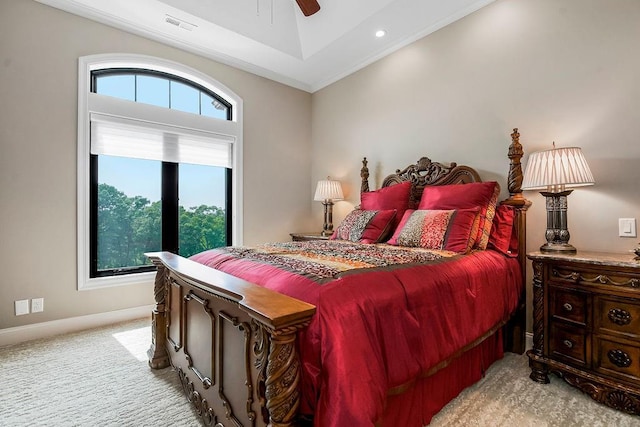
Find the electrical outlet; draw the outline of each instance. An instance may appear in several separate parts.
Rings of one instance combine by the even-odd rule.
[[[29,301],[28,299],[26,300],[19,300],[15,301],[15,315],[17,316],[22,315],[29,314]]]
[[[42,298],[33,298],[31,302],[31,309],[32,313],[41,312],[43,312],[44,308],[44,299]]]

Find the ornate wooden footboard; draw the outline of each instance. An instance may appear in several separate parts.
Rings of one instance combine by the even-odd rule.
[[[295,424],[299,402],[298,386],[300,366],[295,344],[296,332],[307,325],[315,311],[314,306],[255,285],[167,252],[147,253],[158,269],[154,289],[156,304],[153,314],[152,345],[148,352],[150,367],[157,369],[173,365],[178,373],[187,397],[206,425],[223,427],[229,419],[234,426],[290,426]]]
[[[148,352],[150,367],[157,369],[173,365],[178,373],[187,397],[206,425],[218,427],[229,426],[289,426],[298,424],[300,364],[296,342],[297,332],[308,325],[315,312],[314,306],[242,280],[168,252],[147,253],[158,269],[154,289],[156,305],[153,312],[152,345]],[[509,150],[510,163],[508,188],[511,196],[501,203],[513,206],[516,212],[514,228],[519,238],[519,259],[524,278],[526,268],[526,211],[531,203],[523,198],[520,187],[522,180],[520,161],[523,154],[518,131],[514,129]],[[438,185],[479,180],[477,172],[465,166],[444,166],[424,158],[415,165],[387,177],[383,186],[404,180],[427,180],[420,185]],[[524,352],[525,313],[525,293],[523,289],[517,311],[505,328],[505,351]],[[368,171],[365,160],[361,174],[363,191],[368,191]],[[413,199],[420,200],[417,193]]]

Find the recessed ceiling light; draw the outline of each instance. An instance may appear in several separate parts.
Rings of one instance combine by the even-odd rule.
[[[387,33],[386,30],[381,29],[376,31],[375,36],[378,38],[384,37],[386,34]]]

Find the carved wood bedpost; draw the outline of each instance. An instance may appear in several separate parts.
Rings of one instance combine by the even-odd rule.
[[[168,275],[168,270],[157,257],[151,259],[157,269],[154,285],[154,296],[156,303],[152,315],[152,340],[151,345],[147,353],[150,367],[154,369],[160,369],[170,366],[169,357],[166,349],[167,327],[167,318],[165,309]]]
[[[360,175],[361,177],[361,193],[369,192],[369,186],[368,179],[369,177],[368,162],[366,157],[364,157],[362,162],[363,164]]]
[[[278,331],[271,331],[270,348],[267,367],[267,374],[265,384],[266,390],[265,394],[267,407],[270,417],[269,427],[290,427],[296,425],[300,399],[299,386],[301,364],[296,349],[296,334],[299,327],[292,327],[287,329]]]
[[[544,297],[542,277],[543,271],[543,264],[537,260],[532,263],[533,271],[533,305],[534,309],[533,316],[533,328],[534,336],[532,353],[542,358],[543,354],[544,328],[544,304],[542,300]],[[531,379],[537,382],[545,384],[550,382],[548,375],[547,376],[548,369],[547,365],[529,356],[529,364],[532,370],[530,376]]]
[[[531,206],[531,202],[523,197],[521,186],[523,178],[521,159],[524,153],[523,148],[519,141],[520,135],[516,127],[511,135],[512,141],[509,147],[508,156],[510,160],[510,164],[508,176],[508,190],[511,196],[501,203],[513,207],[515,211],[514,229],[517,234],[518,242],[518,259],[520,264],[523,284],[523,290],[521,294],[516,314],[513,319],[507,326],[504,337],[506,350],[521,354],[525,351],[526,307],[526,273],[527,269],[526,246],[526,211]]]

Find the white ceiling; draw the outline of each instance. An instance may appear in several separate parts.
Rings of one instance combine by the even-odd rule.
[[[314,92],[338,80],[400,48],[441,28],[494,1],[490,0],[318,0],[321,7],[320,11],[309,17],[304,17],[294,0],[35,0],[42,3],[112,26],[162,42],[309,92]],[[386,30],[387,36],[378,39],[373,34],[380,29]]]

